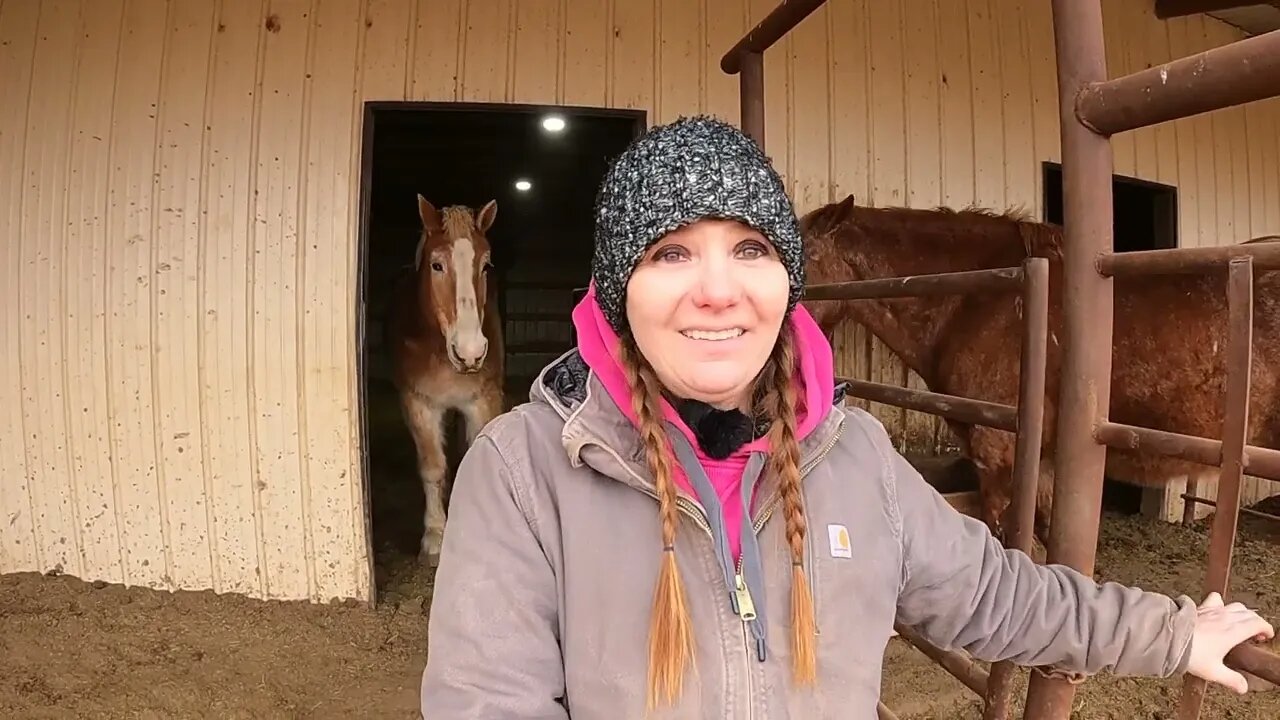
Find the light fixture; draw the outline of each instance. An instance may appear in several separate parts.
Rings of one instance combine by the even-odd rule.
[[[555,115],[548,115],[542,121],[542,125],[543,129],[549,132],[556,133],[562,132],[566,126],[566,122],[561,116]]]
[[[525,179],[520,179],[515,182],[515,189],[521,192],[526,192],[530,190],[532,186],[531,182]]]

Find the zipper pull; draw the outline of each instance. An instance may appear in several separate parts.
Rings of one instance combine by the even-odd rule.
[[[756,612],[750,592],[745,583],[743,575],[739,573],[735,578],[736,589],[735,593],[741,617],[745,621],[750,621],[756,619]]]

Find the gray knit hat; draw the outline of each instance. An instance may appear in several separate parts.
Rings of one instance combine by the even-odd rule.
[[[788,313],[796,306],[804,287],[804,253],[798,220],[782,180],[755,142],[735,127],[713,118],[698,116],[655,127],[632,143],[613,163],[605,177],[596,200],[593,268],[592,273],[600,308],[617,333],[626,329],[625,290],[631,274],[648,248],[671,231],[703,218],[735,219],[755,229],[773,244],[789,274],[790,288]]]

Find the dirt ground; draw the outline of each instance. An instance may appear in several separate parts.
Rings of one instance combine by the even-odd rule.
[[[378,608],[258,601],[206,592],[167,593],[30,574],[0,576],[0,718],[418,718],[417,685],[425,659],[426,613],[431,593],[430,577],[413,561],[422,505],[395,501],[415,480],[412,474],[388,470],[406,462],[402,438],[371,455],[386,465],[374,467],[376,477],[396,476],[396,482],[374,483],[379,599]],[[1098,565],[1100,576],[1163,592],[1199,594],[1207,542],[1207,523],[1191,528],[1145,522],[1138,518],[1109,515],[1104,520]],[[977,705],[959,683],[897,639],[889,646],[883,698],[905,720],[979,717]],[[1087,683],[1078,694],[1074,717],[1088,720],[1173,718],[1179,683],[1102,677]],[[1246,519],[1243,523],[1233,574],[1232,596],[1256,606],[1269,618],[1280,619],[1280,530]],[[1203,718],[1280,718],[1280,690],[1241,698],[1211,689]]]

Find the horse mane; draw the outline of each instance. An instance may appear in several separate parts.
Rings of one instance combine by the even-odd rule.
[[[946,207],[922,208],[856,206],[853,194],[840,201],[822,206],[804,215],[800,221],[802,232],[808,238],[840,233],[847,223],[864,232],[879,234],[889,233],[896,234],[927,233],[946,236],[954,240],[962,238],[966,244],[983,243],[993,251],[1007,250],[1010,242],[1020,242],[1024,256],[1044,257],[1059,261],[1062,257],[1062,229],[1059,225],[1038,221],[1025,209],[1008,209],[1003,212],[972,205],[959,210]]]
[[[442,211],[442,224],[446,237],[469,236],[476,227],[474,216],[470,208],[464,205],[446,206]]]
[[[965,232],[965,243],[989,242],[994,250],[1015,237],[1021,240],[1025,256],[1044,257],[1060,262],[1063,256],[1063,228],[1059,224],[1038,221],[1025,209],[1012,208],[1002,211],[971,205],[958,210],[941,206],[925,209],[895,206],[879,207],[856,205],[854,195],[847,195],[843,200],[821,206],[805,214],[800,220],[802,233],[807,239],[839,234],[847,223],[864,232],[897,233],[930,232],[956,237],[960,227],[975,231],[986,227],[990,232]],[[1268,234],[1242,241],[1238,244],[1256,244],[1280,242],[1280,235]]]

